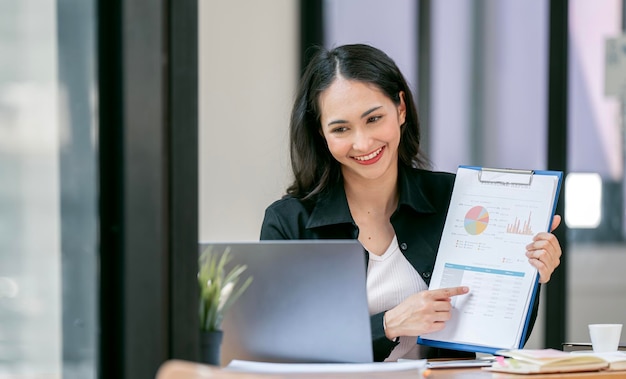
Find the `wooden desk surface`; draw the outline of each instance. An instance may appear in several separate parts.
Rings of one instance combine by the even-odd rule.
[[[315,378],[330,379],[380,379],[384,378],[403,379],[421,379],[414,370],[407,371],[367,373],[311,374],[256,374],[226,371],[213,366],[178,360],[171,360],[163,364],[157,374],[157,379],[311,379]],[[562,374],[526,375],[494,373],[484,371],[479,368],[469,368],[465,369],[440,369],[430,370],[429,379],[550,379],[626,379],[626,371],[616,372],[595,372]]]

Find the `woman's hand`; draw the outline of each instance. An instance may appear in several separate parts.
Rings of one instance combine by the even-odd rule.
[[[455,287],[432,290],[421,291],[409,297],[394,308],[386,312],[384,316],[386,328],[386,336],[390,339],[400,336],[416,336],[441,330],[445,327],[445,322],[449,320],[451,316],[451,297],[468,293],[470,288],[464,287]]]
[[[560,257],[562,253],[559,242],[555,236],[551,233],[546,232],[542,232],[535,235],[532,242],[526,246],[527,251],[526,255],[529,259],[530,264],[536,268],[540,275],[539,283],[547,283],[555,269],[560,265]],[[551,231],[555,230],[561,222],[561,216],[555,215],[552,222]]]

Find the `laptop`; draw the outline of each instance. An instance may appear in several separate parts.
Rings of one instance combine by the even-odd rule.
[[[213,253],[223,253],[228,247],[232,258],[226,268],[244,264],[248,267],[242,275],[242,281],[249,276],[253,278],[251,284],[224,316],[222,327],[224,332],[221,356],[222,365],[227,365],[232,359],[266,362],[293,363],[365,363],[373,361],[370,322],[366,292],[366,270],[363,246],[355,240],[289,240],[284,241],[234,242],[200,243],[200,252],[211,246]]]

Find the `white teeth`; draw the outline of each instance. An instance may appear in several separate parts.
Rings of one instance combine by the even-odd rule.
[[[378,155],[379,155],[382,150],[382,147],[377,150],[366,156],[356,157],[354,158],[357,160],[362,161],[366,161],[372,159]]]

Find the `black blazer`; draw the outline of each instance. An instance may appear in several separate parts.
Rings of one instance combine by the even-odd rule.
[[[398,206],[390,220],[396,234],[399,246],[406,258],[427,284],[429,284],[451,196],[455,175],[450,173],[436,172],[400,166],[398,177],[399,199]],[[350,213],[343,184],[339,183],[333,186],[313,200],[304,202],[288,195],[270,205],[265,212],[260,238],[264,240],[309,239],[357,239],[359,231]],[[383,361],[398,344],[386,338],[383,328],[383,312],[371,316],[371,323],[374,357],[376,361]],[[472,356],[472,353],[432,348],[426,350],[427,358]],[[535,301],[530,334],[536,315],[538,304],[538,295]],[[367,263],[368,259],[366,251],[364,255]]]

